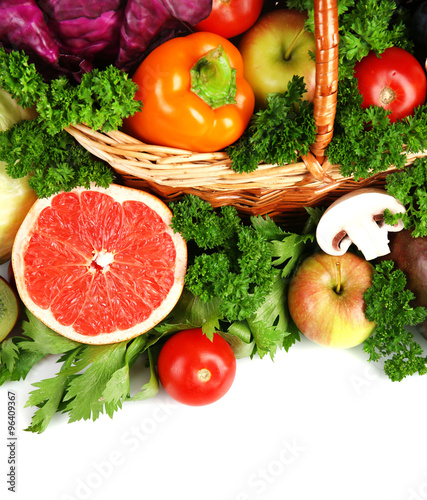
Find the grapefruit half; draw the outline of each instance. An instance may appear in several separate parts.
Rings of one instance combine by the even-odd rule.
[[[28,213],[17,233],[12,251],[12,264],[18,292],[25,306],[47,326],[58,333],[73,340],[88,344],[109,344],[134,338],[154,327],[172,310],[182,292],[187,263],[187,249],[184,239],[170,228],[172,213],[162,201],[148,193],[132,188],[113,185],[106,189],[93,186],[89,189],[78,188],[36,201]]]

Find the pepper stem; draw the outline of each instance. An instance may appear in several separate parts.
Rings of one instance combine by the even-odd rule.
[[[190,71],[191,77],[191,90],[213,109],[216,109],[222,106],[236,103],[235,97],[237,92],[236,81],[236,69],[232,68],[222,46],[219,44],[217,48],[212,49],[199,59]]]

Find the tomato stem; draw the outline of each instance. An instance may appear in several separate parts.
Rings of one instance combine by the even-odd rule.
[[[207,382],[209,381],[211,377],[211,373],[207,368],[203,368],[198,371],[197,374],[198,379],[202,382]]]
[[[218,45],[219,46],[206,53],[206,55],[199,59],[190,71],[191,75],[191,90],[210,106],[213,110],[222,106],[236,103],[235,95],[237,91],[235,69],[231,67],[230,63],[222,46]]]
[[[396,98],[396,94],[394,90],[389,87],[385,86],[380,92],[380,100],[383,105],[387,105],[393,102]]]

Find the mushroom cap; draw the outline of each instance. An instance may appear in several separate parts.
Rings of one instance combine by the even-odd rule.
[[[319,221],[316,232],[316,238],[321,250],[331,255],[343,255],[353,242],[363,254],[367,261],[390,253],[388,231],[394,232],[402,230],[404,226],[400,218],[396,225],[389,225],[384,222],[383,213],[387,207],[393,214],[404,213],[406,209],[402,203],[382,189],[376,188],[363,188],[351,192],[339,198],[328,207]]]

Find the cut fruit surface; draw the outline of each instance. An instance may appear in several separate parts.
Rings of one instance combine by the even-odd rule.
[[[13,329],[17,321],[19,313],[19,303],[16,295],[7,281],[0,277],[0,341],[2,341]]]
[[[19,230],[12,250],[12,263],[19,295],[29,310],[53,330],[76,341],[93,344],[108,344],[134,338],[155,326],[170,312],[180,297],[184,284],[187,260],[186,242],[170,228],[171,212],[161,200],[140,190],[111,184],[108,189],[92,187],[88,190],[79,188],[36,201]]]

